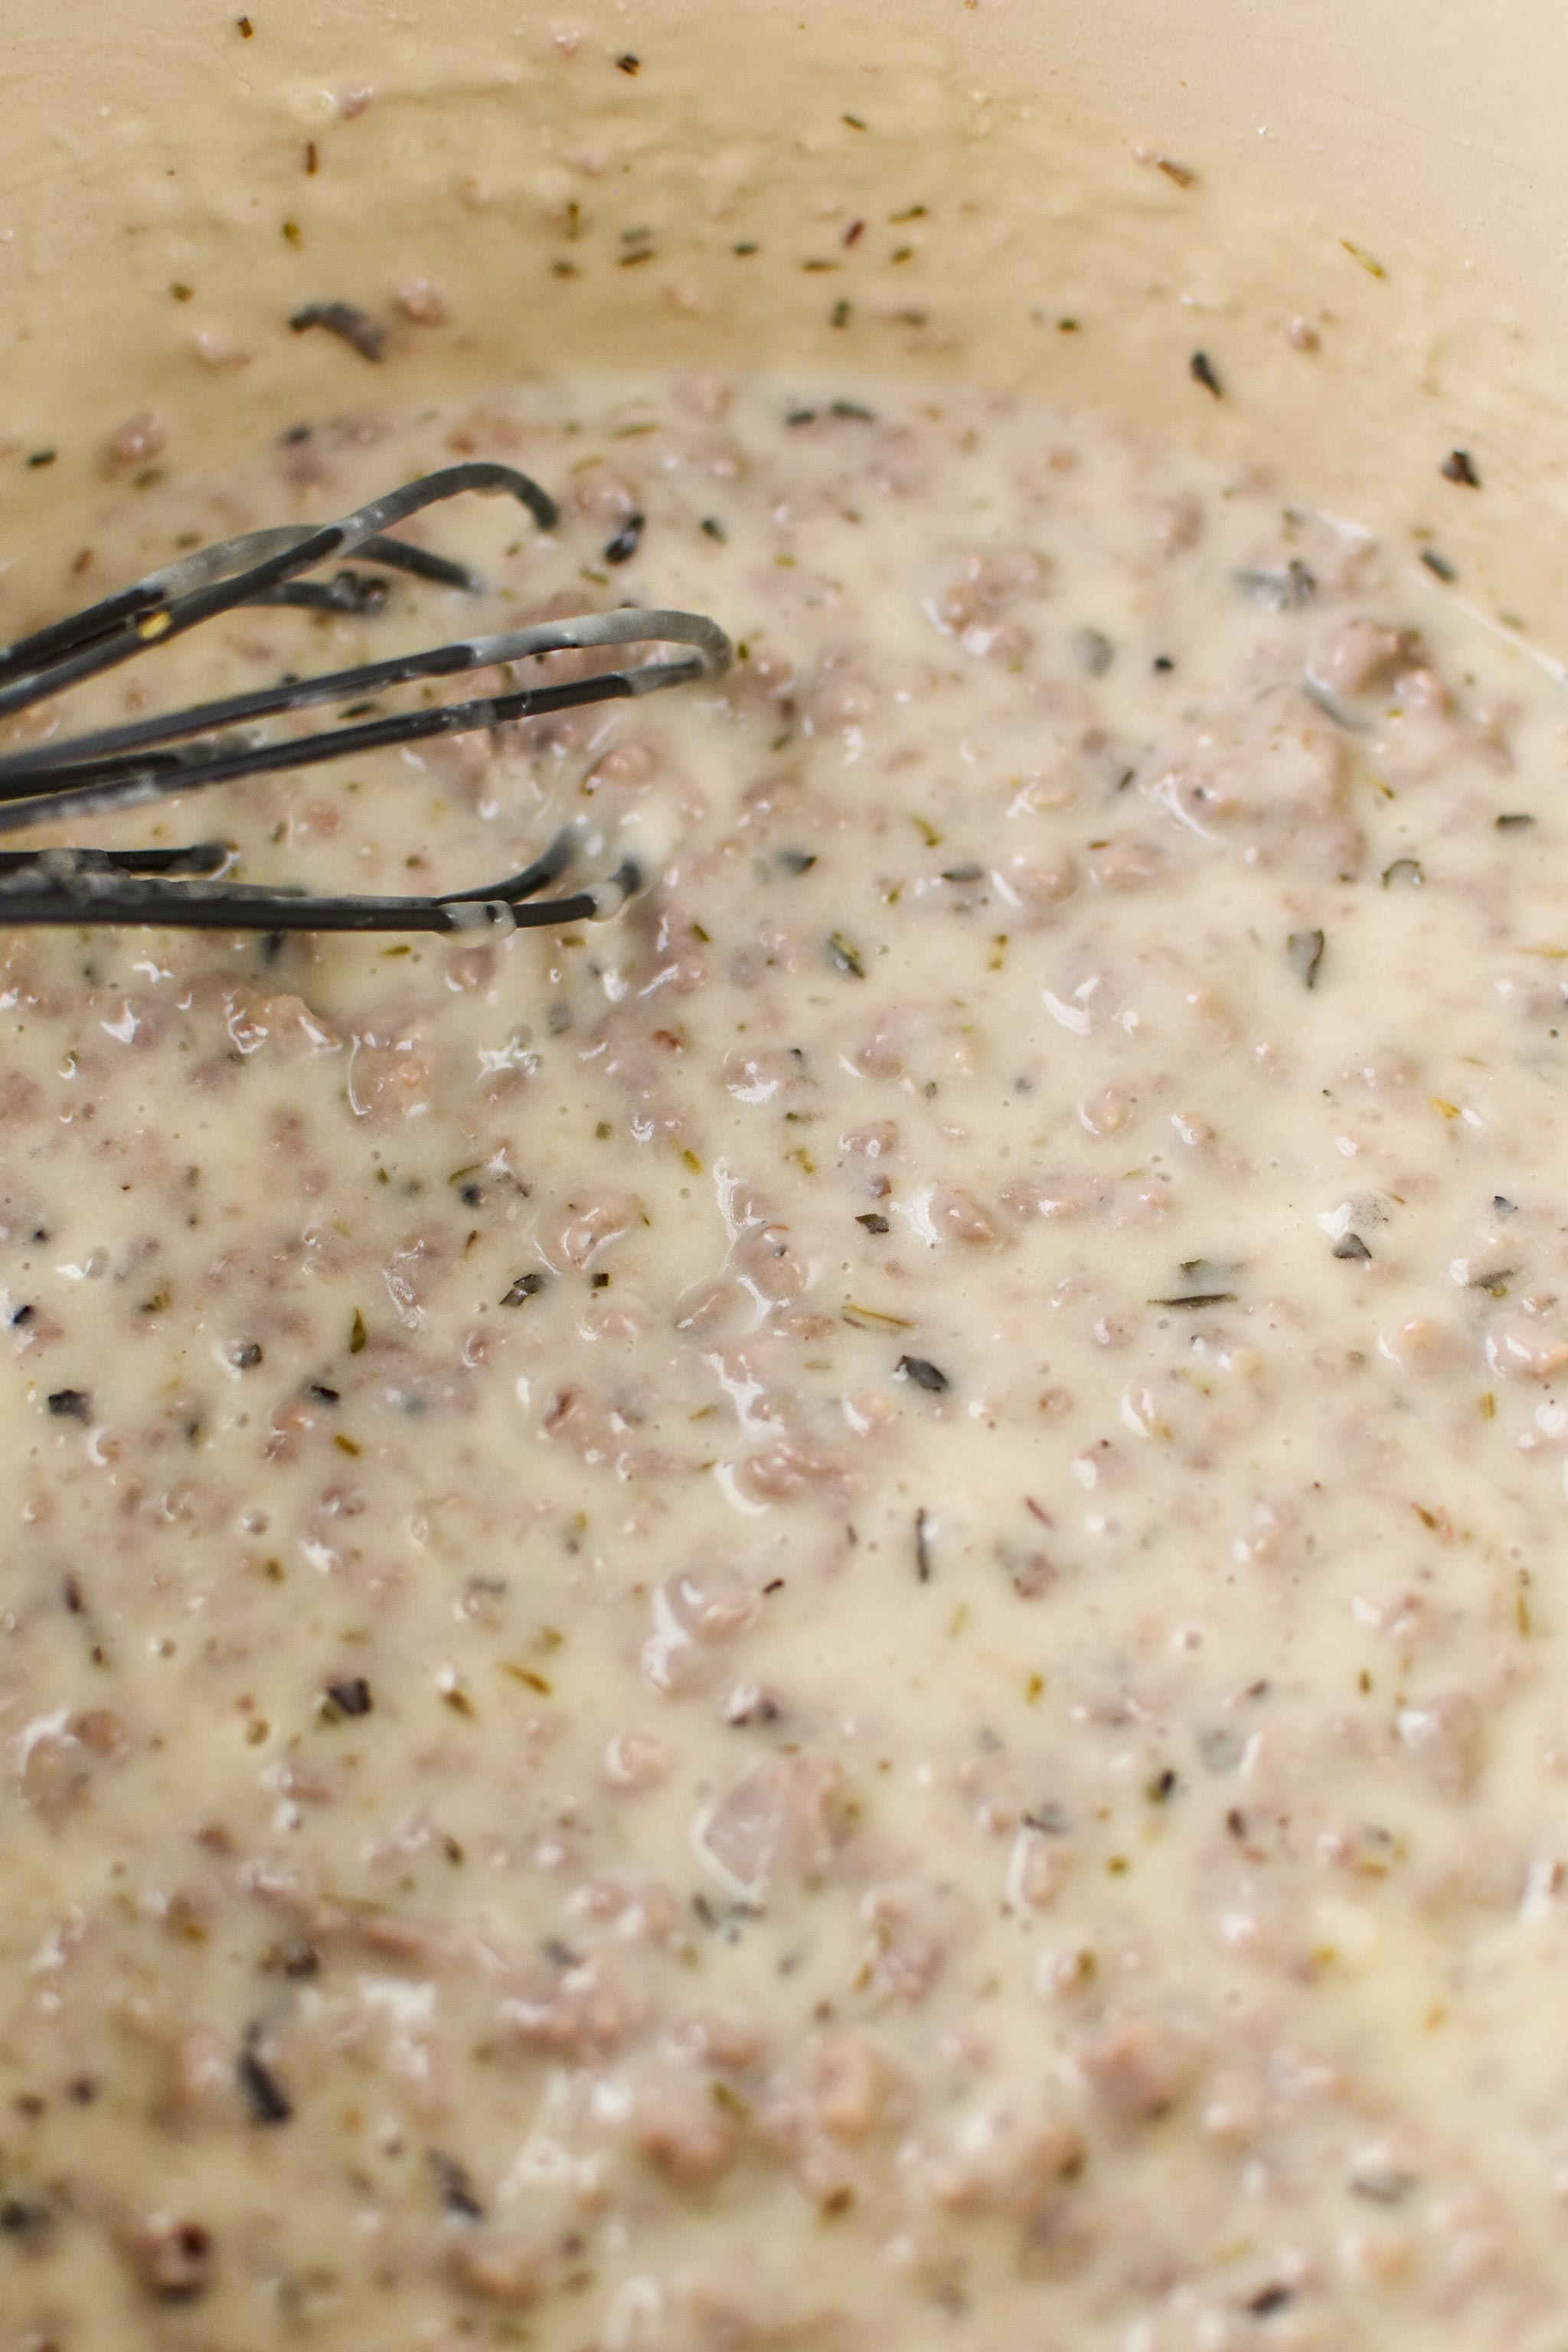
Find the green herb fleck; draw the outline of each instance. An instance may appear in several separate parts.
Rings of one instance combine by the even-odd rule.
[[[1325,950],[1325,933],[1320,929],[1292,933],[1288,936],[1287,951],[1291,965],[1306,989],[1314,990]]]

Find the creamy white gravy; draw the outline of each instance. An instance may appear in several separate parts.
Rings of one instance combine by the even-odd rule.
[[[1568,1729],[1559,1574],[1567,1508],[1561,692],[1405,551],[1089,420],[907,388],[618,381],[552,383],[417,417],[321,425],[214,485],[143,490],[96,536],[7,576],[6,635],[211,535],[342,509],[457,452],[522,464],[564,500],[549,537],[494,501],[436,511],[416,535],[486,570],[484,599],[403,584],[375,619],[244,613],[119,676],[92,708],[178,699],[619,597],[712,612],[742,648],[726,684],[171,804],[91,838],[237,841],[245,876],[361,890],[459,887],[509,871],[583,808],[662,869],[618,924],[489,944],[56,934],[5,939],[0,998],[6,1570],[0,1658],[0,2303],[27,2350],[782,2352],[1559,2352],[1568,2167]]]

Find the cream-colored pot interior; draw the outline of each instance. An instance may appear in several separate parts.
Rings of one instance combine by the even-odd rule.
[[[1443,512],[1443,535],[1478,603],[1523,617],[1540,642],[1562,649],[1547,597],[1556,556],[1541,509],[1562,499],[1563,234],[1552,213],[1568,69],[1548,8],[1321,0],[1310,10],[1248,0],[897,0],[535,5],[535,0],[261,0],[248,18],[225,0],[180,0],[127,16],[79,0],[37,12],[11,0],[0,189],[0,543],[12,557],[34,530],[100,498],[102,437],[125,415],[155,405],[171,423],[168,465],[202,462],[296,415],[579,361],[708,359],[947,372],[1144,414],[1221,453],[1284,457],[1298,488],[1399,533],[1431,524],[1436,450],[1456,442],[1476,452],[1492,496]],[[378,371],[328,337],[289,333],[289,316],[315,299],[350,300],[390,325]],[[397,310],[397,289],[423,279],[440,289],[448,323],[417,325]],[[846,228],[913,208],[897,267],[882,235],[846,248]],[[1216,402],[1187,373],[1194,350],[1208,353],[1226,395]],[[1295,319],[1314,330],[1315,352],[1287,339]]]

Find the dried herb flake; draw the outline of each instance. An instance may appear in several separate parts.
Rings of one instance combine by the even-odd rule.
[[[56,2216],[48,2206],[12,2196],[0,2202],[0,2231],[8,2236],[37,2243],[47,2236],[56,2226]]]
[[[1239,592],[1252,603],[1277,612],[1299,608],[1310,602],[1317,591],[1317,578],[1300,560],[1292,558],[1283,572],[1245,568],[1234,572],[1232,578]]]
[[[323,1711],[331,1720],[342,1717],[362,1717],[374,1711],[373,1695],[365,1678],[356,1675],[327,1685],[323,1695]]]
[[[289,317],[289,325],[298,334],[317,326],[344,341],[367,362],[379,362],[384,355],[387,330],[355,306],[337,300],[310,302]]]
[[[603,551],[603,560],[613,566],[619,566],[630,561],[637,551],[646,525],[646,517],[638,510],[629,514],[621,528],[605,545]]]
[[[247,2047],[241,2053],[237,2068],[237,2079],[248,2103],[252,2122],[264,2126],[276,2126],[290,2120],[294,2112],[292,2104],[272,2074],[256,2055],[253,2048]]]
[[[1292,2289],[1282,2284],[1274,2284],[1263,2289],[1247,2300],[1244,2308],[1253,2316],[1265,2317],[1286,2308],[1294,2298]]]
[[[843,1319],[857,1328],[910,1328],[910,1319],[895,1315],[864,1307],[851,1301],[847,1301],[842,1310]]]
[[[1293,969],[1306,989],[1314,990],[1325,950],[1325,935],[1321,928],[1313,930],[1290,933],[1287,941],[1287,951]]]
[[[474,2193],[471,2180],[464,2165],[437,2150],[427,2151],[427,2159],[437,2186],[443,2206],[447,2211],[466,2219],[483,2219],[484,2209]]]

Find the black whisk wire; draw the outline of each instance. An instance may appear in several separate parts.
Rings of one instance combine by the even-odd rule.
[[[0,754],[0,833],[131,807],[185,793],[672,687],[722,673],[731,655],[728,638],[711,619],[674,610],[626,608],[482,635],[312,678],[300,678],[179,710]],[[328,583],[298,576],[343,554],[475,593],[483,583],[462,564],[384,536],[389,527],[442,500],[473,490],[515,497],[545,530],[559,519],[553,500],[527,477],[497,463],[448,467],[371,502],[336,523],[253,532],[187,556],[90,607],[0,649],[0,719],[19,712],[240,606],[286,603],[330,612],[375,612],[386,600],[375,575],[342,570]],[[530,867],[492,886],[432,897],[321,897],[290,887],[260,888],[226,880],[236,853],[211,841],[171,850],[0,852],[0,924],[151,923],[199,928],[380,931],[494,929],[602,919],[616,912],[642,878],[631,859],[560,899],[536,896],[580,857],[603,857],[607,845],[591,826],[569,825]],[[258,730],[268,718],[337,702],[354,716],[389,688],[573,652],[642,646],[664,657],[277,740]]]

